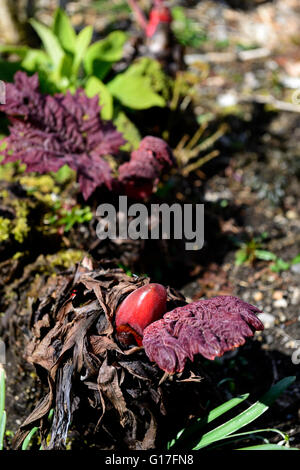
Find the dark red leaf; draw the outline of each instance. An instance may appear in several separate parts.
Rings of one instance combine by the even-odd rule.
[[[119,167],[119,181],[123,186],[126,194],[137,199],[147,197],[152,193],[155,186],[157,184],[162,173],[168,170],[176,164],[170,148],[166,142],[162,139],[150,136],[147,136],[142,140],[138,149],[132,152],[131,157],[129,162],[125,163]]]
[[[143,345],[150,360],[156,362],[161,369],[170,373],[181,372],[184,368],[187,359],[193,360],[194,354],[200,354],[211,360],[218,356],[245,343],[245,338],[253,335],[255,330],[263,330],[263,325],[255,314],[259,309],[233,296],[219,296],[208,300],[201,300],[175,309],[165,314],[163,318],[151,324],[144,329]]]

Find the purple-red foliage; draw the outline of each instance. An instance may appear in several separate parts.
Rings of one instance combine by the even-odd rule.
[[[66,163],[77,172],[77,176],[83,196],[86,200],[97,187],[104,184],[110,189],[112,184],[112,178],[110,166],[101,156],[108,154],[115,154],[125,142],[122,136],[110,121],[103,121],[100,116],[99,97],[88,98],[82,89],[78,89],[73,96],[69,91],[65,94],[45,95],[39,92],[38,74],[29,77],[22,71],[16,73],[14,83],[6,85],[6,104],[2,105],[0,109],[6,113],[12,125],[10,129],[10,135],[3,140],[7,143],[6,149],[1,153],[5,155],[4,163],[21,160],[21,162],[26,164],[26,172],[32,172],[45,173],[51,171],[56,171]]]
[[[144,329],[143,345],[150,360],[156,362],[160,368],[169,373],[181,372],[184,368],[187,359],[193,360],[194,355],[199,353],[208,359],[212,360],[230,350],[244,344],[246,337],[253,336],[255,330],[263,330],[263,325],[255,314],[259,309],[233,296],[220,296],[207,300],[201,300],[175,309],[165,314],[163,318],[152,323]]]
[[[148,197],[152,193],[155,186],[158,182],[162,173],[168,170],[176,164],[171,150],[167,143],[162,139],[150,136],[147,136],[142,140],[138,149],[132,152],[131,157],[129,162],[122,164],[119,168],[119,181],[123,186],[127,195],[136,199]]]

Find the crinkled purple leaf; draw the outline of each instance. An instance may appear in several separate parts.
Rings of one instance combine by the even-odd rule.
[[[131,160],[140,160],[145,161],[148,157],[153,157],[157,167],[160,171],[171,168],[175,164],[175,160],[171,150],[168,144],[163,140],[159,138],[151,136],[146,136],[140,143],[139,148],[131,153]]]
[[[194,355],[201,354],[206,358],[212,360],[228,351],[244,344],[246,337],[253,336],[255,330],[263,330],[263,325],[255,314],[259,309],[233,296],[219,296],[214,298],[191,303],[173,310],[165,314],[163,318],[150,324],[144,331],[143,345],[150,360],[156,362],[161,369],[169,373],[181,372],[184,368],[187,359],[193,360]]]
[[[37,74],[29,78],[24,72],[16,72],[14,84],[7,84],[7,96],[6,104],[1,106],[0,110],[5,111],[11,122],[10,135],[4,140],[7,144],[6,149],[2,152],[5,156],[3,163],[20,160],[27,165],[26,172],[32,172],[45,173],[51,171],[56,171],[62,166],[67,164],[76,171],[81,190],[85,199],[91,195],[95,188],[103,184],[110,188],[112,184],[112,178],[110,166],[101,156],[108,154],[115,154],[125,142],[122,136],[110,121],[103,121],[100,116],[100,108],[98,102],[98,97],[88,98],[82,89],[78,89],[73,96],[69,91],[66,95],[58,94],[53,96],[41,94],[38,89],[38,79]]]
[[[124,182],[125,181],[138,180],[142,179],[154,181],[159,177],[159,172],[155,164],[153,157],[149,157],[148,159],[142,160],[136,160],[132,161],[122,164],[119,168],[119,172],[120,180]]]
[[[153,191],[154,186],[158,183],[160,175],[172,167],[175,163],[175,161],[170,148],[166,142],[162,139],[150,136],[147,136],[142,140],[138,149],[132,152],[131,157],[129,162],[125,163],[119,167],[119,181],[123,186],[127,195],[139,198],[149,196]]]
[[[39,108],[44,96],[39,93],[39,84],[38,75],[36,74],[30,77],[25,73],[18,71],[14,77],[14,83],[6,83],[6,103],[0,107],[1,110],[12,116],[17,115],[21,115],[27,118],[30,114],[34,114],[34,110],[38,110],[38,118],[40,109]]]

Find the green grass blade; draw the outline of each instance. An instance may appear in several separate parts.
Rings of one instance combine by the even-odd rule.
[[[271,388],[261,399],[244,411],[232,419],[209,432],[203,435],[199,442],[192,450],[198,450],[209,445],[214,442],[224,438],[250,423],[256,419],[266,411],[269,407],[281,394],[288,386],[295,381],[295,376],[284,378],[273,386]]]
[[[6,413],[4,410],[2,416],[0,423],[0,450],[3,450],[3,444],[5,431],[6,423]]]
[[[257,430],[249,431],[241,433],[231,434],[225,437],[224,439],[226,439],[243,436],[250,436],[256,433],[269,432],[273,432],[278,434],[286,441],[288,440],[288,436],[286,434],[279,430],[274,428],[264,428],[266,429],[261,429]]]
[[[0,363],[0,424],[1,422],[5,407],[5,372],[3,367]]]
[[[204,417],[200,419],[195,423],[189,427],[180,431],[177,435],[177,438],[173,444],[169,446],[170,449],[174,445],[181,444],[182,441],[185,440],[199,431],[207,424],[218,418],[220,416],[233,408],[237,406],[249,397],[249,393],[238,396],[230,400],[215,408],[211,411]]]
[[[24,440],[22,446],[22,450],[27,450],[28,447],[32,438],[36,432],[37,432],[39,428],[38,427],[34,427],[27,436]]]
[[[260,444],[262,445],[257,445],[241,448],[235,449],[238,450],[298,450],[300,449],[282,446],[275,444]]]
[[[0,450],[3,450],[3,446],[4,436],[6,424],[5,400],[5,371],[1,363],[0,365]]]

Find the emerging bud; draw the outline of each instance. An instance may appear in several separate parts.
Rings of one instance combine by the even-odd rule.
[[[144,329],[153,322],[161,318],[166,311],[167,292],[164,286],[155,283],[151,283],[136,290],[127,296],[123,302],[119,306],[116,312],[115,320],[116,324],[117,336],[120,342],[127,345],[132,344],[135,342],[141,346],[143,333]]]

